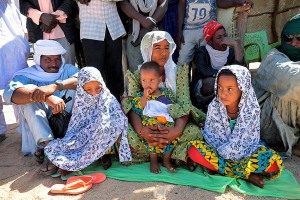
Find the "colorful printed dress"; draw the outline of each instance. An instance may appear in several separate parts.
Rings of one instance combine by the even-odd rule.
[[[226,108],[224,104],[220,100],[218,96],[216,96],[209,106],[205,126],[202,132],[205,140],[194,140],[189,143],[189,156],[196,162],[212,170],[218,171],[221,175],[237,178],[247,179],[251,173],[257,173],[262,174],[265,178],[272,179],[278,177],[281,173],[283,166],[282,159],[275,151],[264,146],[259,142],[260,138],[260,109],[253,89],[251,85],[251,81],[250,72],[245,67],[235,65],[223,67],[222,69],[228,69],[236,76],[239,89],[243,92],[239,104],[239,113],[237,119],[233,120],[228,119]]]
[[[168,120],[166,124],[163,124],[156,119],[155,117],[151,117],[144,115],[143,114],[143,109],[141,105],[141,97],[143,96],[143,92],[140,92],[132,101],[132,110],[137,114],[141,116],[143,126],[147,126],[158,125],[162,127],[174,127],[174,122],[169,122]],[[166,144],[168,145],[164,148],[160,148],[155,146],[149,146],[146,140],[142,138],[141,139],[141,140],[146,146],[150,154],[161,153],[165,154],[169,152],[173,149],[177,142],[177,140],[171,141],[173,142]],[[161,97],[163,97],[170,101],[170,103],[174,104],[176,100],[174,95],[171,90],[172,89],[166,88],[160,88],[161,95],[157,96],[153,96],[149,95],[147,98],[147,101],[151,100],[155,100],[160,101]]]

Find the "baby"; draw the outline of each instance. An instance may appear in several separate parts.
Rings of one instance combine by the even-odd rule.
[[[132,102],[133,111],[141,116],[143,126],[149,126],[156,125],[157,128],[162,127],[174,127],[174,121],[168,112],[168,108],[171,104],[175,103],[175,97],[170,88],[158,88],[162,81],[161,70],[159,65],[155,62],[147,62],[142,65],[140,70],[141,74],[141,83],[144,90],[143,92],[138,93],[137,97],[134,98]],[[146,140],[142,138],[142,141],[146,146],[150,153],[150,171],[153,173],[161,173],[160,168],[158,162],[158,155],[156,154],[162,153],[164,154],[163,159],[163,165],[170,171],[174,172],[176,171],[175,167],[171,163],[171,157],[172,151],[177,142],[176,140],[169,143],[167,145],[165,148],[161,148],[153,146],[149,146]]]

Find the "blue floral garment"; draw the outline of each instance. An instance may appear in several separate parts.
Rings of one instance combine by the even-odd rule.
[[[121,137],[119,152],[119,158],[121,162],[127,161],[131,161],[131,153],[128,142],[127,137],[128,120],[122,111],[120,105],[115,97],[110,93],[105,84],[99,71],[93,67],[84,67],[79,73],[78,78],[78,82],[72,116],[67,132],[64,138],[51,141],[45,149],[45,152],[51,162],[55,165],[62,169],[70,171],[77,171],[83,169],[104,155],[114,144],[119,137]],[[93,96],[84,91],[83,85],[91,81],[97,81],[101,83],[101,90],[100,94]]]

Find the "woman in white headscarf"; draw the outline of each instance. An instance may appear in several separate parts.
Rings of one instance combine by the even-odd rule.
[[[216,76],[215,89],[216,96],[209,105],[203,133],[205,141],[196,140],[189,143],[192,145],[189,150],[189,155],[191,159],[203,166],[222,175],[231,177],[244,179],[252,183],[257,186],[262,188],[264,183],[262,178],[275,178],[279,176],[283,168],[281,157],[275,151],[264,146],[260,141],[260,109],[253,89],[251,83],[251,78],[249,70],[242,66],[236,65],[222,67]]]
[[[192,106],[190,99],[189,91],[188,66],[176,66],[172,59],[172,55],[176,47],[176,45],[168,32],[160,31],[153,31],[146,34],[141,41],[141,50],[144,62],[152,61],[157,62],[162,69],[162,73],[163,81],[160,86],[170,88],[176,97],[176,103],[168,108],[170,114],[175,120],[175,127],[166,127],[162,128],[158,127],[148,127],[142,125],[140,116],[134,113],[131,108],[131,97],[135,97],[138,92],[142,91],[140,80],[140,71],[138,70],[133,74],[128,71],[127,75],[129,80],[128,91],[128,97],[123,100],[122,105],[125,112],[128,116],[130,123],[128,127],[128,138],[132,153],[134,162],[142,162],[148,160],[149,154],[145,146],[141,141],[141,138],[145,139],[150,145],[154,146],[165,147],[167,143],[178,138],[178,142],[172,154],[172,158],[178,160],[185,162],[187,161],[187,143],[196,138],[201,139],[202,135],[198,127],[194,122],[199,123],[200,121],[204,120],[205,115],[196,108]],[[189,116],[189,115],[193,117],[194,123]]]
[[[45,153],[49,160],[63,171],[77,171],[83,169],[103,156],[114,144],[120,135],[120,143],[119,156],[120,162],[129,161],[131,160],[131,154],[127,139],[127,129],[128,121],[121,109],[120,105],[117,100],[110,92],[106,86],[100,73],[95,67],[85,67],[79,72],[78,79],[78,83],[75,98],[74,106],[72,112],[72,116],[66,134],[64,138],[51,141],[45,148]],[[84,85],[93,81],[99,82],[101,86],[99,94],[92,95],[84,89]]]

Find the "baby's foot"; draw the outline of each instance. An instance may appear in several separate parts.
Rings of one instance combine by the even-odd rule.
[[[176,172],[176,169],[172,164],[169,159],[164,159],[163,162],[163,166],[167,168],[169,172]]]
[[[151,154],[150,157],[150,171],[153,173],[157,173],[155,174],[161,173],[160,167],[158,163],[158,161],[157,154]]]
[[[262,175],[260,174],[251,173],[246,181],[247,181],[253,184],[258,187],[262,188],[264,187],[264,183]]]
[[[150,165],[150,171],[153,173],[157,173],[155,174],[161,173],[161,172],[158,162],[152,162],[151,160]]]

